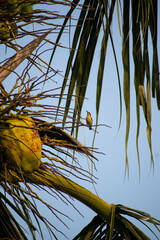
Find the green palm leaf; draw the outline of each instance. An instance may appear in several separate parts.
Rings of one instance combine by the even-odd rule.
[[[123,7],[123,27],[122,32],[123,36],[122,53],[123,62],[124,82],[123,86],[126,111],[126,138],[125,142],[126,162],[126,171],[129,171],[127,148],[128,144],[130,127],[130,74],[129,65],[130,57],[129,40],[131,37],[130,28],[131,25],[129,21],[131,14],[132,26],[132,34],[133,44],[132,48],[134,64],[134,80],[136,95],[137,132],[136,137],[136,142],[139,170],[140,174],[139,140],[140,120],[140,107],[142,106],[147,125],[147,134],[152,163],[153,163],[153,159],[151,139],[151,107],[149,89],[152,88],[152,95],[157,98],[158,109],[160,104],[159,71],[157,45],[157,1],[131,1],[131,7],[132,11],[130,15],[130,1],[126,1],[124,0],[122,5]],[[86,95],[86,90],[90,83],[88,81],[93,60],[95,48],[100,37],[102,36],[101,47],[100,45],[101,52],[97,77],[96,110],[96,126],[98,123],[98,119],[101,94],[101,90],[103,86],[103,77],[107,47],[108,38],[110,37],[115,58],[116,67],[118,76],[118,83],[120,91],[120,123],[121,121],[121,83],[120,83],[118,66],[114,45],[114,36],[111,35],[110,29],[111,25],[114,20],[112,17],[114,10],[115,1],[111,1],[111,5],[105,1],[89,1],[85,1],[82,7],[74,34],[72,45],[72,49],[69,56],[62,88],[61,95],[59,102],[59,107],[65,90],[68,85],[66,80],[69,80],[68,96],[66,102],[66,107],[63,124],[64,125],[68,115],[68,110],[70,106],[72,97],[74,97],[73,127],[71,133],[79,124],[83,105]],[[153,54],[150,60],[148,53],[149,44],[148,41],[148,28],[150,29],[153,46]],[[150,83],[149,62],[152,60],[152,84]],[[66,22],[64,23],[56,42],[59,41],[66,24]],[[74,9],[70,9],[68,17],[71,17],[71,13],[74,14]],[[146,77],[148,82],[146,87],[143,88]],[[78,126],[76,129],[76,138],[78,133]],[[103,37],[100,33],[103,28]],[[75,119],[77,119],[77,123],[75,123]]]
[[[123,66],[124,76],[123,74],[124,88],[124,97],[126,109],[126,131],[125,146],[126,164],[126,170],[129,174],[128,158],[127,153],[127,148],[129,135],[130,123],[130,73],[129,54],[129,17],[130,1],[124,1],[123,12],[123,47],[122,52]]]

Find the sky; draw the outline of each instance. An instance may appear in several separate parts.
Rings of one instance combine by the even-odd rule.
[[[120,129],[118,130],[119,119],[120,115],[118,83],[112,48],[109,40],[105,68],[104,79],[99,117],[99,123],[111,126],[111,129],[100,125],[94,146],[106,155],[99,155],[99,161],[95,163],[97,169],[94,173],[97,178],[96,190],[99,196],[108,203],[120,204],[147,212],[153,217],[160,219],[160,209],[159,205],[160,199],[159,185],[160,181],[160,149],[159,145],[160,127],[160,113],[157,109],[156,100],[152,98],[152,144],[154,160],[154,170],[151,166],[150,155],[146,133],[146,125],[141,108],[141,117],[139,143],[140,161],[141,167],[140,178],[139,173],[136,146],[136,117],[135,94],[133,79],[134,73],[134,67],[132,58],[131,60],[131,123],[128,147],[129,169],[129,178],[125,177],[125,134],[126,120],[124,100],[122,98],[122,120]],[[56,208],[63,211],[67,214],[72,217],[74,222],[68,221],[69,230],[62,225],[59,221],[43,208],[41,208],[41,213],[47,214],[47,217],[56,224],[56,227],[60,229],[71,239],[95,216],[94,212],[75,200],[74,204],[85,217],[80,216],[78,212],[74,210],[72,206],[67,206],[60,201],[47,196],[42,192],[38,193],[43,197],[44,201],[49,201]],[[97,67],[100,56],[100,50],[98,47],[96,51],[86,95],[87,98],[82,111],[82,117],[86,118],[86,110],[90,111],[92,115],[94,125],[96,116],[96,81]],[[112,33],[116,50],[119,65],[121,84],[123,87],[123,72],[121,52],[122,38],[119,33],[117,18],[115,17],[112,27]],[[69,51],[59,48],[52,63],[52,67],[57,70],[58,68],[64,74]],[[81,128],[78,140],[88,146],[91,146],[94,133],[87,128]],[[67,46],[69,38],[67,32],[61,42],[61,44]],[[84,187],[94,192],[94,187],[90,184],[82,183]],[[54,82],[46,83],[45,88],[53,88],[57,86]],[[83,156],[79,156],[79,162],[88,160]],[[60,83],[63,79],[55,76],[54,80]],[[46,53],[43,60],[47,61],[50,55]],[[142,227],[141,229],[148,233],[148,236],[154,238],[147,230]],[[158,31],[158,45],[160,42],[160,34]],[[63,236],[58,234],[59,238],[63,240]],[[40,73],[32,72],[33,76]],[[151,45],[149,50],[152,52]],[[160,46],[158,50],[160,55]],[[46,231],[47,240],[48,236]],[[122,19],[121,24],[122,27]]]

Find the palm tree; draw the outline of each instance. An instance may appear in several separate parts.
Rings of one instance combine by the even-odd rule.
[[[62,200],[72,204],[66,194],[80,201],[93,210],[98,215],[73,239],[149,239],[142,231],[125,216],[132,217],[145,225],[152,223],[158,230],[159,220],[153,218],[147,213],[120,205],[109,204],[71,179],[69,174],[75,178],[85,180],[93,184],[95,180],[91,173],[82,168],[78,160],[79,153],[88,157],[93,165],[97,158],[96,149],[86,147],[77,140],[80,126],[86,126],[81,120],[81,112],[83,105],[90,71],[97,43],[101,37],[101,53],[97,78],[96,112],[97,111],[95,138],[97,130],[99,110],[108,38],[111,40],[117,72],[120,96],[120,108],[121,104],[121,84],[111,28],[116,2],[117,4],[117,16],[122,10],[123,20],[123,26],[122,30],[123,36],[122,55],[124,70],[124,96],[126,108],[126,138],[125,142],[126,156],[126,170],[128,170],[127,144],[130,126],[130,67],[129,63],[130,55],[129,45],[130,33],[130,1],[106,1],[85,0],[82,5],[78,0],[72,1],[42,1],[38,0],[22,1],[1,1],[0,10],[1,28],[0,37],[2,46],[15,51],[8,59],[1,62],[0,75],[1,100],[0,137],[0,162],[1,170],[0,174],[1,196],[0,200],[1,208],[0,222],[1,226],[1,238],[16,239],[28,239],[16,218],[15,214],[25,221],[34,240],[36,238],[35,231],[39,229],[42,239],[44,239],[41,223],[43,222],[52,236],[56,238],[56,227],[43,216],[37,206],[35,201],[40,201],[61,221],[61,216],[65,214],[60,212],[41,198],[34,189],[34,186],[53,196],[57,196]],[[136,143],[139,163],[138,141],[140,121],[140,105],[142,105],[147,125],[147,134],[152,163],[153,161],[151,142],[151,88],[148,47],[148,35],[150,29],[153,47],[152,94],[157,100],[157,105],[159,110],[159,75],[157,47],[157,1],[137,1],[131,1],[133,52],[135,71],[134,79],[136,94],[137,130]],[[69,21],[74,20],[74,12],[79,11],[79,15],[76,19],[76,25],[69,57],[62,87],[44,90],[47,83],[62,73],[52,68],[51,63],[54,58],[61,37],[70,26]],[[50,8],[59,3],[62,8],[69,8],[65,15]],[[52,49],[49,64],[43,58],[43,53]],[[36,70],[42,74],[36,78],[31,78],[31,71]],[[58,103],[54,105],[44,101],[58,98]],[[47,36],[53,36],[53,32],[58,37],[52,42]],[[34,23],[36,27],[30,32],[27,27]],[[16,69],[23,61],[24,63],[22,71]],[[11,82],[8,91],[5,83]],[[59,25],[58,19],[64,19],[63,23]],[[30,42],[24,47],[24,41]],[[71,107],[71,100],[75,102]],[[65,102],[65,107],[60,105]],[[87,65],[85,59],[89,59]],[[146,80],[146,87],[143,86]],[[36,146],[36,150],[31,147]],[[52,48],[48,47],[50,43]]]

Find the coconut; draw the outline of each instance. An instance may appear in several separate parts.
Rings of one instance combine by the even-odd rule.
[[[8,26],[3,22],[0,22],[0,40],[5,41],[9,39],[10,38],[10,34]]]
[[[32,17],[33,13],[33,9],[31,4],[29,3],[24,2],[24,4],[23,2],[20,6],[21,8],[20,15],[22,15],[26,18],[28,18]]]
[[[41,160],[41,150],[42,146],[40,137],[38,131],[32,118],[28,117],[20,117],[22,118],[17,118],[9,119],[2,123],[1,121],[0,126],[0,143],[2,154],[5,158],[4,160],[12,165],[13,163],[17,168],[21,169],[26,172],[31,173],[39,168]]]

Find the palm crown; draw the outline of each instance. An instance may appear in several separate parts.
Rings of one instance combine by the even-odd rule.
[[[96,120],[94,138],[97,132],[99,112],[108,39],[111,41],[115,61],[120,97],[120,124],[122,111],[121,86],[118,63],[111,29],[116,3],[118,22],[120,22],[119,11],[122,11],[123,25],[122,29],[123,39],[122,48],[123,70],[123,92],[126,109],[126,137],[125,141],[126,163],[126,170],[129,170],[127,149],[130,124],[130,16],[132,20],[132,46],[134,65],[134,80],[136,95],[137,130],[136,141],[138,161],[140,163],[138,143],[140,120],[140,106],[142,106],[147,128],[147,135],[152,164],[154,161],[152,152],[151,135],[151,94],[157,101],[157,108],[160,109],[159,69],[157,43],[157,1],[114,1],[101,1],[87,0],[82,3],[78,0],[68,1],[46,1],[34,0],[22,1],[16,0],[12,1],[0,1],[0,36],[1,46],[16,52],[7,59],[1,62],[0,71],[1,106],[0,129],[0,185],[4,192],[0,191],[0,202],[1,208],[0,219],[2,227],[0,238],[17,239],[28,239],[12,211],[25,221],[34,240],[36,238],[35,230],[39,229],[42,239],[44,239],[41,223],[43,222],[50,233],[56,238],[56,227],[43,216],[36,205],[36,201],[40,201],[62,222],[58,214],[62,214],[50,204],[44,202],[34,189],[34,186],[52,195],[58,197],[65,202],[70,203],[65,194],[77,199],[93,210],[98,215],[73,239],[150,239],[138,227],[124,216],[132,217],[145,224],[152,223],[158,230],[159,220],[152,218],[149,214],[121,205],[109,204],[68,177],[69,172],[76,180],[82,179],[94,184],[95,180],[92,173],[82,167],[78,161],[78,154],[82,154],[90,158],[90,163],[94,165],[94,160],[97,160],[96,149],[86,147],[77,140],[80,126],[84,125],[81,121],[81,113],[85,99],[89,76],[96,47],[101,40],[100,57],[97,75],[96,98]],[[46,83],[62,73],[53,69],[51,64],[60,44],[60,40],[77,10],[78,8],[79,12],[73,37],[63,82],[62,87],[44,90]],[[43,49],[43,43],[52,45],[49,62],[45,61],[42,56],[50,47]],[[53,8],[55,4],[68,8],[65,14],[55,12]],[[152,39],[153,51],[151,56],[148,52],[149,43],[148,35]],[[38,71],[42,74],[36,78],[31,78],[31,69]],[[89,111],[86,119],[88,127],[92,128],[92,119]],[[59,102],[55,105],[46,103],[45,100],[56,99],[57,97]],[[22,72],[17,68],[24,60],[25,64]],[[29,32],[28,27],[34,23],[36,28]],[[55,41],[49,40],[53,33],[57,35]],[[150,74],[149,63],[152,59],[152,74]],[[37,152],[31,147],[35,144],[39,148]],[[7,91],[6,82],[11,83],[9,91]],[[57,19],[62,19],[63,23],[56,22]],[[25,132],[27,136],[25,140],[23,135]],[[38,222],[36,226],[32,218]],[[32,132],[35,138],[31,138]],[[68,156],[67,162],[64,156]],[[30,41],[27,45],[23,43]],[[56,93],[57,89],[61,92]]]

